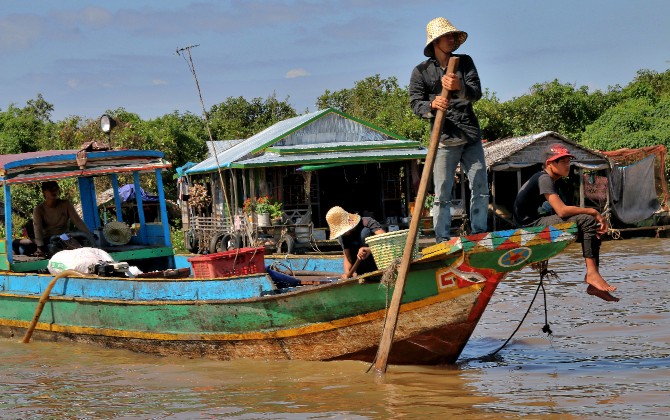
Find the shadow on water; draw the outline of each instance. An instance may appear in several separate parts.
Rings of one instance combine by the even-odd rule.
[[[489,356],[507,340],[526,311],[537,288],[538,275],[530,269],[511,274],[498,289],[458,363],[450,366],[391,366],[381,381],[366,371],[369,365],[360,362],[242,361],[223,362],[210,360],[166,358],[74,344],[33,342],[27,346],[10,340],[0,340],[0,418],[151,418],[192,419],[196,418],[283,419],[330,418],[340,419],[423,418],[436,415],[478,419],[525,418],[661,418],[670,414],[668,377],[670,373],[670,313],[667,303],[670,299],[670,240],[637,239],[604,243],[602,274],[619,288],[616,293],[623,300],[609,304],[586,294],[579,246],[572,246],[549,263],[560,279],[546,281],[547,315],[552,335],[541,332],[545,322],[543,299],[539,295],[520,329],[499,353]]]

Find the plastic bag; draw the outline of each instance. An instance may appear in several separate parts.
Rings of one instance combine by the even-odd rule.
[[[93,274],[95,265],[101,261],[108,262],[114,262],[114,259],[106,252],[98,248],[84,247],[76,249],[59,251],[50,259],[47,267],[50,274],[58,274],[66,270],[73,270],[83,274]]]

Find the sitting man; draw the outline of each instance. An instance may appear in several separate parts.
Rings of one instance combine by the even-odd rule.
[[[515,201],[513,213],[516,223],[522,226],[550,225],[569,221],[577,223],[578,233],[578,240],[582,245],[582,251],[586,266],[585,282],[588,284],[587,293],[601,298],[608,301],[619,301],[609,293],[617,289],[606,282],[599,272],[600,235],[607,232],[608,224],[601,214],[595,209],[566,205],[556,191],[555,182],[561,178],[569,175],[572,155],[564,145],[556,143],[549,146],[544,153],[544,169],[531,177],[521,188]]]
[[[53,181],[47,181],[42,183],[41,188],[45,201],[37,206],[33,211],[34,241],[38,249],[34,256],[44,256],[50,253],[45,241],[49,241],[52,236],[64,234],[68,231],[68,222],[71,221],[79,231],[83,233],[91,245],[95,244],[95,238],[89,229],[77,213],[72,204],[67,200],[59,199],[60,188],[57,182]]]
[[[377,266],[372,255],[369,247],[366,243],[366,238],[373,235],[385,233],[381,225],[375,220],[369,217],[361,217],[360,215],[349,213],[339,206],[335,206],[328,211],[326,215],[326,219],[330,230],[330,240],[337,239],[343,250],[344,258],[344,272],[341,278],[346,278],[367,273],[377,270]],[[349,273],[357,260],[360,260],[358,267],[353,273]]]

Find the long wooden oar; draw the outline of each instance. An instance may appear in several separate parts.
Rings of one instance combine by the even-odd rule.
[[[347,278],[350,278],[356,271],[362,260],[357,258],[353,265],[351,267],[347,274]]]
[[[82,274],[76,271],[72,270],[66,270],[56,275],[53,279],[52,279],[43,293],[40,299],[33,318],[29,327],[21,343],[29,343],[30,340],[44,307],[49,298],[50,293],[52,289],[55,285],[58,280],[64,277],[73,276],[82,277]]]
[[[402,297],[413,250],[417,235],[421,215],[426,195],[428,182],[433,169],[436,154],[442,129],[442,125],[444,118],[444,111],[437,110],[431,134],[429,149],[425,161],[411,219],[407,241],[405,245],[403,255],[399,269],[394,291],[387,314],[381,339],[375,361],[375,369],[378,374],[384,374],[387,368],[388,359],[397,323]],[[454,73],[458,65],[458,57],[451,57],[448,64],[447,73]],[[440,95],[448,99],[448,90],[443,88]]]

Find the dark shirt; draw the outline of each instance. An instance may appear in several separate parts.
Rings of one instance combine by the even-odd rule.
[[[366,238],[375,234],[374,232],[384,228],[374,219],[367,217],[362,217],[357,225],[350,233],[341,236],[337,239],[343,250],[349,250],[349,262],[354,265],[359,249],[364,246],[368,246],[366,242]],[[378,270],[377,266],[373,256],[371,255],[362,261],[356,271],[358,275]]]
[[[515,222],[522,226],[527,226],[531,225],[541,217],[547,216],[555,213],[553,209],[546,200],[545,194],[556,194],[555,183],[548,173],[543,170],[535,174],[521,187],[514,203],[513,214]]]
[[[472,103],[482,98],[482,92],[480,79],[472,58],[464,54],[454,54],[455,57],[459,57],[459,65],[456,73],[459,78],[461,85],[461,90],[450,92],[449,101],[449,106],[446,112],[446,118],[442,126],[441,142],[448,139],[461,139],[471,143],[475,143],[481,140],[482,135],[478,120],[474,112]],[[435,97],[441,94],[442,88],[441,79],[446,71],[441,68],[438,61],[434,58],[430,58],[415,67],[410,78],[409,91],[409,97],[412,110],[417,116],[431,119],[431,128],[435,116],[430,104]]]

